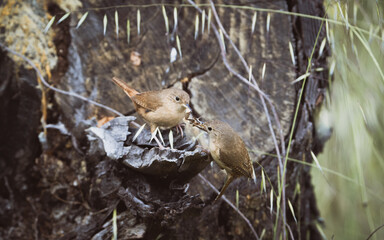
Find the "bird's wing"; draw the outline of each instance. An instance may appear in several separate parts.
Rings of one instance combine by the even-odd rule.
[[[162,99],[159,99],[159,96],[155,92],[149,91],[150,92],[146,92],[140,93],[132,97],[132,100],[138,105],[150,111],[156,111],[162,104]]]
[[[252,178],[253,171],[253,167],[249,157],[249,155],[246,148],[245,148],[244,144],[236,144],[237,148],[233,150],[233,146],[231,146],[232,150],[233,151],[229,151],[228,152],[227,147],[220,148],[220,161],[230,169],[231,169],[234,175],[241,176],[245,176],[251,178]]]

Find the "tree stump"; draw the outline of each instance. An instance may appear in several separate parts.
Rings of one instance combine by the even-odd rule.
[[[257,91],[231,73],[225,65],[219,44],[222,39],[215,37],[213,26],[208,26],[209,2],[197,2],[198,7],[205,11],[206,18],[193,6],[184,2],[112,1],[98,4],[85,0],[66,3],[59,1],[44,3],[16,1],[2,4],[1,28],[7,37],[1,36],[1,43],[31,58],[50,83],[60,89],[73,92],[113,108],[129,117],[116,118],[100,127],[102,122],[117,115],[73,96],[64,95],[42,87],[30,65],[2,48],[0,74],[3,78],[0,90],[0,123],[4,133],[1,142],[2,183],[0,202],[2,211],[0,237],[6,239],[59,239],[110,239],[112,235],[112,211],[117,208],[118,239],[250,239],[256,237],[245,220],[224,200],[211,204],[216,194],[204,179],[220,189],[226,178],[215,164],[209,166],[208,154],[196,147],[191,135],[175,138],[175,149],[159,150],[155,144],[149,143],[150,135],[147,129],[134,143],[132,139],[138,128],[131,125],[136,116],[133,105],[123,91],[109,80],[114,76],[123,79],[140,92],[172,87],[182,88],[190,94],[194,115],[207,119],[220,119],[230,124],[244,140],[254,162],[258,183],[254,184],[244,178],[236,179],[224,194],[229,201],[238,203],[238,209],[243,213],[259,236],[263,233],[265,239],[277,238],[284,231],[280,213],[276,213],[276,200],[280,170],[274,142],[264,107]],[[311,69],[326,68],[326,54],[319,55],[319,44],[315,44],[322,21],[286,14],[292,12],[324,17],[322,1],[277,1],[237,1],[233,3],[214,1],[220,21],[252,70],[258,85],[271,102],[267,106],[279,148],[281,147],[280,130],[287,148],[290,131],[294,128],[289,157],[311,163],[310,151],[319,151],[321,146],[317,145],[313,122],[314,111],[321,104],[327,80],[326,72],[311,71],[302,90],[302,82],[291,83],[306,72],[308,60],[312,55]],[[309,174],[309,167],[300,163],[288,161],[286,170],[285,203],[291,202],[295,215],[286,207],[287,232],[297,238],[321,239],[315,225],[319,216]],[[234,71],[248,79],[248,73],[228,40],[224,39],[226,60]],[[57,17],[47,35],[42,31],[49,15]],[[266,176],[265,191],[260,184],[262,172]],[[28,38],[28,46],[23,47],[20,36]],[[298,109],[296,125],[292,126],[296,105]],[[289,45],[292,44],[296,62],[292,61]],[[56,24],[66,12],[71,12],[68,18]],[[279,122],[274,121],[271,105],[275,109]],[[78,28],[79,21],[87,12],[87,17]],[[322,28],[318,39],[323,39],[325,34]],[[271,210],[271,191],[275,193]],[[213,15],[209,21],[218,26]],[[22,13],[28,13],[23,21]],[[104,20],[107,24],[104,36]]]

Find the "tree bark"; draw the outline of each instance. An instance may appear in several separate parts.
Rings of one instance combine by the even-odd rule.
[[[138,128],[132,125],[133,117],[116,118],[101,127],[101,123],[117,115],[107,110],[88,103],[76,97],[61,94],[43,87],[29,64],[3,48],[1,53],[0,124],[3,133],[0,142],[1,189],[0,202],[0,239],[110,239],[112,235],[112,211],[117,208],[118,239],[144,238],[149,239],[250,239],[255,237],[250,227],[238,213],[224,200],[211,204],[216,195],[204,178],[220,190],[225,178],[216,165],[209,165],[209,156],[190,140],[196,130],[187,128],[187,137],[175,136],[175,148],[161,151],[152,143],[148,143],[151,135],[146,129],[136,142],[131,141]],[[276,212],[276,199],[280,177],[277,153],[264,107],[256,90],[240,80],[226,68],[219,45],[221,39],[216,38],[212,26],[208,27],[206,18],[203,32],[201,15],[193,6],[178,2],[136,1],[99,3],[85,0],[64,3],[60,1],[40,2],[11,1],[3,4],[0,29],[7,34],[0,36],[2,44],[32,59],[48,81],[57,88],[76,93],[111,107],[124,114],[136,116],[133,105],[125,94],[109,80],[114,76],[122,78],[140,92],[172,87],[182,88],[190,94],[193,114],[204,119],[220,119],[230,124],[244,140],[251,154],[258,179],[257,185],[244,178],[235,180],[224,194],[229,201],[238,203],[238,208],[250,222],[259,237],[263,233],[265,239],[277,238],[283,231],[282,214]],[[314,111],[321,105],[327,85],[327,71],[318,72],[312,69],[326,68],[327,50],[319,56],[319,45],[325,34],[324,25],[318,20],[281,13],[277,10],[324,17],[323,1],[277,0],[273,1],[214,1],[219,17],[225,29],[252,71],[260,88],[271,101],[267,106],[279,148],[281,148],[280,130],[287,148],[291,129],[294,128],[289,158],[311,163],[311,151],[316,153],[323,148],[316,138],[314,128]],[[292,203],[295,216],[286,206],[287,239],[291,233],[295,239],[321,239],[316,226],[319,217],[308,166],[298,162],[288,161],[286,171],[285,204]],[[248,79],[248,74],[228,40],[224,40],[226,48],[226,59],[233,70]],[[302,89],[302,81],[292,84],[293,80],[306,73],[309,58],[311,63],[310,75]],[[42,31],[49,20],[48,15],[57,17],[47,35]],[[197,5],[208,15],[209,5],[204,1]],[[261,187],[262,168],[266,177],[265,190]],[[162,5],[168,18],[169,30],[167,34]],[[72,12],[68,18],[56,24],[66,11]],[[292,62],[289,43],[293,46],[296,63]],[[78,29],[79,19],[87,12],[88,16]],[[107,30],[104,37],[103,18],[107,19]],[[294,114],[298,105],[297,121],[293,127]],[[197,17],[199,21],[198,33],[194,32]],[[275,120],[272,105],[279,119],[279,125]],[[253,17],[256,13],[256,25],[252,30]],[[275,192],[271,209],[271,191]],[[140,28],[136,23],[140,11]],[[213,15],[210,21],[218,27]],[[177,26],[174,20],[174,12],[177,16]],[[116,34],[116,21],[119,27]]]

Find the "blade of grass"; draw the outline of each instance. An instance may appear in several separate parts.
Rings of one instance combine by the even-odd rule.
[[[205,9],[203,9],[203,11],[201,15],[202,27],[202,29],[201,33],[204,34],[205,26]]]
[[[266,192],[266,188],[265,177],[264,171],[262,168],[262,172],[261,176],[262,174],[261,188],[261,190],[262,188],[264,192]]]
[[[111,239],[116,240],[117,240],[117,214],[116,207],[113,211],[113,238]]]
[[[71,12],[67,12],[63,17],[61,17],[57,23],[58,24],[59,24],[69,17],[70,13]]]
[[[266,230],[264,227],[260,236],[260,240],[262,240],[266,232]]]
[[[254,7],[244,5],[226,4],[214,4],[218,7],[225,8],[242,9],[263,12],[275,13],[279,14],[288,15],[321,21],[325,20],[327,22],[337,25],[344,25],[346,24],[342,21],[330,19],[325,19],[324,17],[320,17],[312,15],[301,13],[287,11],[274,9]],[[120,5],[116,5],[107,7],[100,7],[88,8],[88,10],[104,10],[122,8],[137,7],[137,4],[124,4]],[[163,6],[174,6],[174,3],[155,3],[151,4],[143,4],[139,6],[142,8],[156,7]],[[206,7],[211,5],[208,3],[204,3],[200,4],[178,4],[179,7],[197,7],[195,6]],[[350,25],[349,28],[354,28],[359,31],[365,34],[369,33],[368,31],[362,28]],[[374,36],[375,39],[380,39],[380,36]]]
[[[56,16],[53,16],[46,26],[44,30],[42,31],[46,34],[52,25],[55,20]]]
[[[307,77],[311,75],[311,73],[307,72],[309,73],[306,73],[298,77],[298,78],[291,82],[291,84],[294,84],[302,80],[307,78]]]
[[[316,164],[321,173],[324,177],[325,179],[325,175],[322,168],[319,163],[315,154],[311,151],[310,151],[312,158]]]
[[[256,239],[259,240],[258,234],[256,232],[252,224],[251,223],[241,211],[224,196],[226,195],[222,195],[222,199],[233,209],[234,209],[237,214],[245,221],[251,230]],[[200,172],[198,175],[212,190],[214,190],[218,195],[219,191],[213,186],[213,184],[206,179]]]
[[[323,171],[341,178],[356,185],[361,186],[363,186],[362,185],[358,183],[358,181],[341,173],[334,170],[328,168],[322,167],[322,169]],[[288,158],[288,162],[289,161],[297,163],[314,168],[316,168],[320,170],[318,166],[315,164],[296,159],[290,158]],[[384,200],[381,196],[371,189],[368,189],[370,194],[380,200],[384,203]],[[271,156],[276,158],[278,157],[274,154],[273,154],[262,152],[257,151],[249,150],[251,152],[255,152],[259,154]],[[268,180],[270,184],[272,183],[270,182],[272,181]],[[267,174],[267,179],[269,179]]]
[[[208,31],[208,35],[210,32],[210,28],[211,24],[212,12],[210,8],[208,11],[208,25],[207,23],[208,27],[207,25]]]
[[[219,32],[220,34],[220,38],[224,48],[224,52],[226,52],[225,42],[222,30],[220,28]]]
[[[143,130],[146,125],[146,123],[144,123],[139,129],[134,136],[132,140],[133,143],[140,134]]]
[[[252,24],[251,28],[252,30],[251,31],[253,35],[255,29],[257,17],[257,13],[255,10],[252,20]]]
[[[288,204],[290,209],[295,222],[296,222],[297,225],[297,219],[296,219],[293,207],[289,199],[288,200]]]
[[[169,22],[168,17],[166,13],[166,10],[163,4],[162,6],[162,11],[165,24],[166,32],[167,36],[169,33]]]
[[[294,53],[293,47],[291,41],[289,41],[289,49],[291,57],[292,62],[294,66],[296,65]]]
[[[103,34],[105,37],[107,26],[107,18],[106,14],[104,14],[103,21]]]
[[[118,13],[116,9],[115,14],[115,26],[116,38],[118,39],[119,32],[119,28]]]
[[[176,35],[176,43],[180,57],[181,58],[182,58],[182,54],[180,40],[178,35]]]
[[[252,76],[252,66],[249,66],[250,71],[249,72],[249,77],[248,78],[249,82],[251,82]]]
[[[140,35],[140,31],[141,17],[140,9],[138,9],[137,12],[137,29],[138,35]]]
[[[270,213],[272,216],[273,210],[273,204],[274,206],[273,201],[274,203],[273,198],[273,191],[271,188],[270,195]]]
[[[354,29],[351,29],[358,38],[371,57],[376,67],[380,74],[382,80],[384,83],[384,74],[381,68],[381,67],[373,53],[371,47],[370,49],[369,45],[365,39],[361,36],[359,32]]]
[[[76,27],[77,30],[82,24],[84,22],[88,15],[88,12],[86,12],[80,19]]]
[[[264,63],[262,69],[261,79],[264,80],[265,78],[266,67],[266,63]]]
[[[198,14],[196,14],[195,19],[195,30],[194,39],[196,40],[198,35],[199,27],[199,18]]]
[[[130,21],[131,20],[127,19],[127,42],[129,45],[130,41]]]
[[[177,29],[178,21],[177,9],[175,6],[174,8],[173,14],[174,18],[174,29]]]
[[[326,43],[326,38],[324,38],[320,46],[319,52],[319,56],[321,56],[325,47]]]

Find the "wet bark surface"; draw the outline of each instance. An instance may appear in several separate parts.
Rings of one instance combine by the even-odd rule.
[[[2,43],[29,57],[43,72],[47,80],[57,88],[73,92],[111,107],[129,116],[116,118],[101,125],[117,115],[75,97],[61,94],[43,87],[28,64],[3,49],[0,56],[0,126],[1,130],[0,149],[0,239],[110,239],[112,235],[112,211],[117,208],[118,239],[250,239],[255,237],[243,218],[224,201],[212,204],[216,194],[203,178],[207,179],[218,189],[223,184],[225,176],[202,149],[194,139],[195,130],[186,125],[187,135],[182,137],[174,131],[174,149],[160,150],[155,143],[149,143],[151,135],[147,129],[133,142],[133,137],[138,130],[133,121],[141,122],[127,96],[109,80],[114,76],[122,78],[138,91],[154,90],[172,87],[184,88],[190,95],[194,115],[207,119],[220,119],[229,123],[244,140],[251,154],[258,179],[257,184],[242,178],[235,180],[228,188],[225,195],[233,203],[238,195],[239,210],[247,217],[259,235],[265,230],[264,239],[271,239],[276,225],[276,201],[271,215],[270,192],[278,188],[278,160],[266,153],[276,154],[267,119],[257,92],[231,74],[226,68],[221,57],[218,40],[206,25],[202,34],[200,14],[192,7],[173,2],[165,2],[165,10],[169,20],[169,33],[166,32],[161,4],[156,1],[130,1],[129,6],[119,7],[123,2],[96,3],[89,1],[63,3],[53,1],[45,3],[9,1],[1,6],[1,20]],[[218,14],[226,30],[252,69],[261,90],[267,94],[276,109],[286,144],[292,127],[294,131],[289,157],[311,163],[310,151],[319,151],[322,147],[316,139],[313,122],[314,111],[321,104],[327,84],[327,71],[320,72],[312,70],[304,88],[296,125],[292,126],[294,111],[301,92],[301,83],[291,84],[293,80],[305,73],[320,26],[321,21],[281,14],[257,11],[255,29],[252,33],[252,21],[255,11],[251,9],[233,8],[217,5]],[[309,174],[309,167],[300,163],[287,162],[286,198],[292,203],[298,223],[287,208],[287,222],[295,239],[321,239],[314,224],[319,216]],[[231,4],[307,14],[324,17],[322,1],[239,1]],[[247,78],[247,74],[230,44],[226,41],[227,58],[233,69]],[[325,54],[319,56],[318,42],[312,60],[312,69],[326,68]],[[56,15],[56,21],[47,34],[42,33],[49,15]],[[260,187],[261,165],[268,180],[265,191]],[[288,42],[294,46],[296,65],[292,63]],[[76,27],[81,16],[89,10],[88,16],[80,27]],[[56,24],[67,10],[72,14],[60,24]],[[199,31],[195,38],[195,16],[199,16]],[[18,19],[26,9],[31,9],[34,14]],[[107,18],[107,33],[103,34],[103,17]],[[175,28],[173,7],[177,7],[177,27]],[[24,44],[17,38],[21,33],[28,39]],[[117,11],[119,30],[116,35],[115,11]],[[168,130],[163,132],[165,144],[169,142]],[[129,44],[126,20],[130,21]],[[325,35],[323,26],[318,39],[323,39]],[[136,25],[140,9],[140,31]],[[260,77],[265,64],[265,78]],[[276,122],[272,120],[273,129],[278,129]],[[208,13],[208,5],[202,5],[203,9]],[[180,41],[181,53],[177,45],[177,37]],[[174,52],[178,53],[176,60],[172,58]]]

